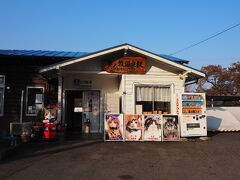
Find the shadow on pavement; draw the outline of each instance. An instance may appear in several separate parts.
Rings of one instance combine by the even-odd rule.
[[[48,141],[36,142],[32,142],[27,144],[23,144],[17,147],[10,153],[8,154],[10,155],[0,162],[0,164],[9,163],[7,162],[23,159],[32,158],[37,156],[48,155],[57,153],[74,149],[82,147],[92,146],[93,145],[102,143],[104,142],[100,139],[96,139],[98,140],[84,140],[70,141],[60,142],[56,141],[52,141],[46,142]]]
[[[222,133],[218,131],[212,132],[214,131],[208,131],[207,134],[208,137],[212,137],[216,136],[220,133]]]

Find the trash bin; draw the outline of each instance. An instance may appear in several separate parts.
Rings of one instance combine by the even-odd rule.
[[[49,140],[53,140],[57,139],[57,125],[53,123],[45,123],[44,126],[44,139]]]

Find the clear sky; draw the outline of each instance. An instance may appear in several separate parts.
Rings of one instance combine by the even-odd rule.
[[[43,0],[39,1],[27,0],[0,0],[0,49],[55,50],[73,51],[92,52],[124,43],[129,43],[152,52],[162,54],[170,54],[176,51],[208,37],[240,22],[240,0],[143,0]],[[191,61],[190,66],[197,68],[211,64],[219,64],[226,67],[233,62],[240,60],[240,26],[223,34],[200,45],[175,55],[177,57],[186,59]]]

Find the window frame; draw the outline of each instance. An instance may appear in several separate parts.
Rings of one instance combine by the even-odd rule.
[[[134,83],[133,86],[133,91],[134,97],[133,99],[134,103],[133,101],[134,107],[134,113],[136,113],[136,98],[137,96],[136,87],[153,87],[151,88],[158,87],[166,87],[170,89],[170,94],[171,92],[170,96],[171,95],[169,103],[170,103],[170,114],[174,113],[173,112],[173,97],[174,93],[173,92],[174,84],[160,84],[156,83],[158,84],[150,83]],[[152,109],[154,109],[154,101],[153,99],[152,102]],[[154,95],[153,98],[154,99]]]
[[[43,93],[43,100],[42,104],[44,108],[44,100],[45,88],[42,86],[27,86],[26,89],[26,100],[25,111],[25,115],[28,116],[35,116],[33,117],[37,116],[37,112],[36,114],[29,114],[28,111],[28,89],[42,89]]]
[[[3,88],[3,92],[2,101],[3,99],[2,113],[0,113],[0,117],[4,116],[4,108],[5,102],[4,104],[5,94],[5,88],[6,76],[4,75],[0,75],[0,77],[3,77],[3,84],[0,84],[0,88]],[[0,96],[0,98],[1,98],[1,97]]]

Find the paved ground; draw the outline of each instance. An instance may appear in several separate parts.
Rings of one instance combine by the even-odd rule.
[[[240,175],[240,133],[223,133],[212,136],[209,141],[168,142],[161,143],[157,142],[129,142],[119,143],[103,142],[98,140],[94,141],[73,141],[60,146],[53,143],[52,145],[46,144],[39,146],[34,146],[27,149],[24,147],[20,149],[18,154],[5,161],[0,164],[0,179],[9,179],[13,180],[18,179],[44,180],[51,179],[128,179],[211,179],[239,179]]]

